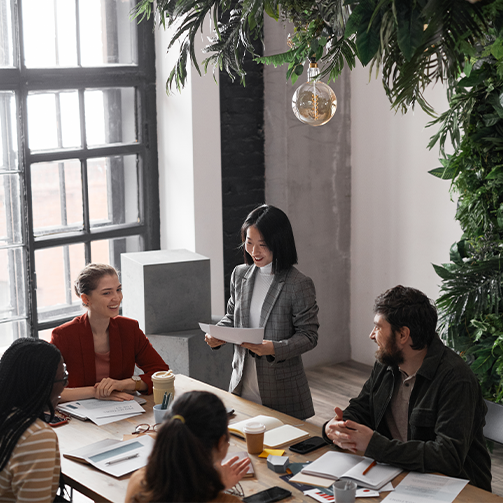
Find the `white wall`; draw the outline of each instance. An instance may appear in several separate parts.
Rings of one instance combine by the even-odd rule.
[[[351,140],[352,162],[351,243],[351,304],[350,315],[352,360],[370,364],[374,362],[375,344],[367,338],[373,325],[373,301],[378,294],[398,284],[417,288],[436,300],[440,281],[430,264],[448,262],[450,245],[462,235],[458,225],[454,220],[455,204],[450,199],[448,181],[440,180],[427,173],[440,165],[438,147],[427,150],[428,139],[437,131],[435,127],[425,129],[425,125],[431,120],[419,107],[405,115],[391,111],[380,80],[369,81],[368,69],[358,67],[351,74]],[[445,111],[447,104],[444,89],[439,85],[428,91],[428,98],[438,112]]]
[[[211,74],[200,77],[195,69],[189,68],[188,81],[182,93],[176,93],[168,97],[165,92],[165,83],[178,54],[178,50],[172,50],[167,56],[168,34],[162,29],[156,29],[156,49],[159,175],[161,233],[161,249],[175,249],[184,248],[209,257],[211,264],[211,296],[213,313],[224,313],[222,218],[221,187],[220,133],[219,89]],[[198,39],[202,48],[205,34]]]

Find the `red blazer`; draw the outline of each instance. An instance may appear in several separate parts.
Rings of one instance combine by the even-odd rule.
[[[148,394],[152,393],[152,385],[151,376],[154,372],[162,370],[169,370],[169,367],[158,354],[140,328],[137,321],[126,317],[118,316],[110,319],[109,330],[110,354],[110,377],[117,380],[129,378],[134,374],[135,364],[145,372],[140,377],[148,386]],[[66,364],[69,375],[68,387],[94,386],[96,382],[95,352],[92,332],[87,313],[52,330],[51,341],[60,351]]]

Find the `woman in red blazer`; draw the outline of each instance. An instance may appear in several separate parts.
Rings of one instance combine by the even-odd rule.
[[[81,271],[75,283],[75,290],[88,312],[54,329],[50,340],[60,351],[66,364],[69,375],[69,382],[62,395],[62,401],[95,398],[111,400],[128,400],[133,398],[129,392],[137,391],[152,393],[151,375],[157,371],[170,369],[152,346],[135,320],[119,316],[119,308],[123,297],[121,285],[116,270],[111,266],[104,264],[90,264]],[[144,373],[138,377],[134,375],[135,363]]]

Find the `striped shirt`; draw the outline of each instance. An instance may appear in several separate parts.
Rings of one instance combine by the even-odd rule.
[[[6,466],[0,473],[0,502],[53,502],[59,485],[60,467],[60,456],[57,436],[51,427],[39,419],[37,419],[21,436]]]

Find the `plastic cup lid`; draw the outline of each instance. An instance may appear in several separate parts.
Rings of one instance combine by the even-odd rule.
[[[250,421],[252,422],[249,422],[244,426],[243,431],[246,433],[261,433],[265,431],[266,429],[264,424],[259,422],[254,421]]]
[[[158,371],[153,374],[152,377],[153,380],[170,380],[175,378],[174,373],[170,370],[166,371]]]

